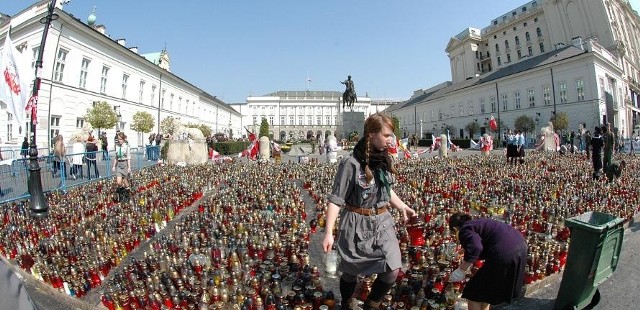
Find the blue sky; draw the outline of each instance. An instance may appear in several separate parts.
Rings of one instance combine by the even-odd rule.
[[[108,34],[114,39],[125,38],[129,47],[137,46],[140,53],[157,52],[166,46],[171,58],[171,72],[228,103],[244,102],[249,95],[261,95],[280,90],[327,90],[342,91],[345,87],[338,82],[352,75],[359,97],[367,94],[373,98],[408,99],[416,89],[430,87],[451,78],[448,56],[444,51],[450,38],[468,27],[484,28],[494,19],[526,3],[521,0],[462,0],[452,1],[416,0],[389,1],[377,0],[320,0],[314,1],[292,0],[229,0],[225,1],[197,0],[168,1],[164,0],[72,0],[64,9],[85,22],[95,5],[98,24],[106,25]],[[30,5],[35,0],[0,0],[2,13],[13,15]],[[633,6],[637,10],[640,0],[631,0]]]

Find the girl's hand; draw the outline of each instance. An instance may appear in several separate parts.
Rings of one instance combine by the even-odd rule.
[[[410,220],[409,219],[416,216],[416,214],[415,210],[414,210],[408,206],[406,206],[406,207],[402,209],[404,223],[406,223]]]
[[[325,253],[328,253],[332,248],[334,242],[334,238],[332,234],[331,233],[327,233],[324,238],[322,244],[323,249]]]

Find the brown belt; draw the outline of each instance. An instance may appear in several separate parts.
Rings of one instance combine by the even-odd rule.
[[[387,212],[387,206],[385,206],[378,208],[366,208],[356,207],[349,205],[345,205],[345,207],[348,211],[360,214],[361,215],[369,216],[374,215],[378,215]]]

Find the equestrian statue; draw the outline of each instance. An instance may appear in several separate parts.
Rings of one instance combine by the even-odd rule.
[[[349,75],[347,79],[347,80],[339,82],[345,85],[345,90],[343,93],[343,103],[342,107],[344,111],[345,105],[346,104],[353,112],[353,108],[354,102],[357,102],[357,95],[356,95],[353,81],[351,80],[351,76]]]

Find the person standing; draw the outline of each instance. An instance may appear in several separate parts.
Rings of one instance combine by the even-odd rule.
[[[615,143],[616,143],[614,135],[610,127],[610,122],[602,126],[602,137],[603,141],[604,157],[603,168],[605,169],[611,164]]]
[[[117,136],[117,142],[115,148],[115,159],[112,166],[112,171],[115,172],[117,187],[118,187],[116,191],[120,196],[120,197],[125,196],[125,197],[130,194],[128,177],[131,172],[130,151],[128,143],[126,141],[126,136],[123,132],[119,132]]]
[[[507,149],[506,153],[507,159],[507,163],[509,163],[513,164],[517,155],[517,152],[516,137],[511,129],[509,129],[506,136]]]
[[[490,218],[473,219],[470,215],[463,213],[454,213],[449,220],[449,227],[456,235],[460,244],[464,250],[464,257],[460,265],[449,277],[449,282],[459,282],[465,280],[468,269],[478,260],[485,260],[484,264],[470,279],[465,286],[461,297],[468,299],[468,310],[488,310],[490,306],[503,303],[509,303],[520,296],[524,283],[524,275],[527,264],[527,244],[521,233],[510,225]]]
[[[59,134],[54,139],[53,162],[53,172],[54,178],[59,170],[60,172],[60,176],[66,178],[67,174],[66,173],[65,160],[66,154],[66,150],[63,139],[63,136]]]
[[[82,142],[80,137],[76,137],[72,146],[72,153],[70,162],[71,166],[70,173],[73,180],[78,178],[82,179],[84,178],[83,171],[83,159],[85,148]]]
[[[594,170],[593,175],[593,179],[595,180],[599,179],[600,173],[600,169],[601,171],[603,165],[602,160],[602,150],[604,143],[603,138],[601,134],[601,127],[595,127],[593,135],[591,139],[592,158],[593,170]]]
[[[591,157],[591,146],[592,136],[590,131],[588,130],[587,130],[584,135],[585,149],[586,157],[588,161]]]
[[[107,160],[109,159],[108,148],[108,140],[106,134],[106,132],[103,132],[100,138],[101,143],[102,155],[102,160]]]
[[[525,149],[525,138],[524,133],[517,129],[515,137],[516,151],[516,156],[514,157],[518,158],[518,162],[521,164],[524,163]]]
[[[86,153],[87,167],[87,176],[90,181],[91,179],[91,167],[93,166],[95,178],[98,179],[100,177],[97,166],[96,157],[98,150],[94,136],[89,136],[86,145],[86,150],[85,148]]]
[[[356,145],[352,154],[340,162],[334,181],[331,193],[327,197],[329,202],[328,206],[325,237],[322,242],[323,251],[327,252],[331,250],[334,244],[333,229],[339,213],[337,251],[342,259],[338,267],[342,274],[340,281],[340,290],[342,298],[342,307],[347,308],[357,285],[357,275],[378,275],[373,284],[364,305],[364,309],[377,309],[383,297],[394,284],[402,263],[393,217],[387,209],[391,207],[397,208],[405,222],[411,217],[415,216],[415,211],[406,205],[396,194],[392,188],[395,170],[387,149],[393,138],[394,124],[389,116],[377,112],[366,119],[363,136]]]
[[[27,165],[27,161],[29,146],[28,138],[26,137],[25,136],[21,146],[21,149],[20,153],[22,157],[25,168]]]

